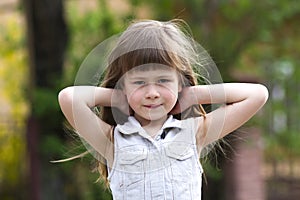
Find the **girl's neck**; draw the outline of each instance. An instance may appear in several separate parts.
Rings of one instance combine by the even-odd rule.
[[[163,118],[156,120],[151,120],[139,119],[139,117],[135,116],[135,117],[140,123],[144,130],[152,137],[154,137],[162,127],[165,122],[166,121],[168,116],[166,116]]]
[[[150,124],[146,126],[143,126],[143,128],[147,133],[149,135],[153,138],[157,135],[158,131],[162,128],[162,125],[150,125]]]

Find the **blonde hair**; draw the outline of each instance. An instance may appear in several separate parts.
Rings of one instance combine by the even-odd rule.
[[[182,20],[175,19],[173,20],[164,22],[152,20],[135,21],[126,29],[120,37],[117,44],[108,57],[108,65],[105,72],[105,75],[100,86],[108,88],[119,88],[120,90],[118,83],[124,74],[135,67],[150,63],[154,63],[166,65],[177,70],[181,78],[181,83],[183,87],[193,86],[198,84],[197,79],[204,80],[205,78],[200,76],[199,69],[201,70],[204,61],[200,56],[194,41],[190,33],[189,33],[187,24]],[[100,107],[99,117],[108,124],[115,126],[118,124],[126,122],[128,116],[127,116],[116,108],[110,107]],[[173,117],[180,119],[184,119],[189,117],[204,116],[205,119],[206,112],[201,105],[195,105],[182,113]],[[108,185],[107,178],[107,167],[103,161],[98,161],[98,170],[102,177]],[[204,129],[204,136],[206,131]]]

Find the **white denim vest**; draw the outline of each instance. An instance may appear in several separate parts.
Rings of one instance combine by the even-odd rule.
[[[114,133],[114,162],[112,167],[109,171],[108,178],[114,200],[201,200],[202,171],[202,167],[199,161],[196,144],[195,133],[194,120],[190,119],[179,121],[170,116],[160,131],[155,138],[151,138],[140,125],[138,121],[133,117],[129,117],[127,122],[123,125],[116,126]]]

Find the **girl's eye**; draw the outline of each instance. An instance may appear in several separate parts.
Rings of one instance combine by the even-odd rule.
[[[168,79],[160,79],[159,78],[158,83],[167,83],[171,81]]]
[[[137,85],[141,85],[145,84],[145,81],[134,81],[133,84]]]

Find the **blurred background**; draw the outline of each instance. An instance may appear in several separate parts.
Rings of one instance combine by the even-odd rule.
[[[269,88],[270,98],[267,104],[252,120],[225,139],[230,145],[222,145],[224,153],[217,149],[202,160],[205,171],[205,180],[203,184],[203,200],[295,200],[300,198],[300,125],[298,121],[300,114],[300,66],[299,54],[300,50],[300,0],[263,0],[259,1],[245,0],[70,0],[0,0],[0,184],[0,199],[5,200],[25,199],[36,200],[71,199],[75,200],[112,199],[110,194],[101,183],[95,183],[99,175],[91,170],[94,164],[91,158],[85,158],[58,164],[49,163],[52,160],[64,158],[82,152],[75,137],[66,130],[63,117],[58,105],[57,96],[59,90],[74,83],[75,75],[80,65],[89,52],[99,43],[109,37],[124,30],[131,20],[147,18],[159,20],[169,20],[175,18],[184,19],[190,26],[195,38],[209,53],[215,61],[223,77],[224,82],[233,81],[256,82],[264,84]]]

